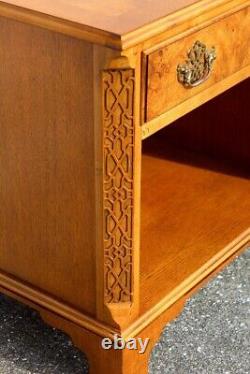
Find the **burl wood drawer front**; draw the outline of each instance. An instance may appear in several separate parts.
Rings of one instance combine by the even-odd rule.
[[[148,54],[146,58],[145,83],[145,121],[149,121],[193,96],[248,65],[250,61],[250,25],[249,6],[200,30],[188,36],[156,50]],[[194,47],[196,42],[200,42],[207,47],[207,53],[214,53],[216,58],[211,64],[211,69],[210,76],[205,70],[203,79],[197,81],[198,86],[190,87],[185,83],[179,81],[180,76],[177,71],[178,66],[196,64],[195,56],[188,56],[189,51]],[[188,81],[188,71],[186,78]]]

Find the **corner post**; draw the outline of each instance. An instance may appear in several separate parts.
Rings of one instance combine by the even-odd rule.
[[[101,241],[100,252],[97,257],[97,287],[98,291],[97,298],[97,318],[114,326],[120,331],[128,326],[138,313],[139,301],[139,233],[140,199],[139,195],[140,185],[140,164],[141,152],[140,148],[141,138],[136,116],[136,70],[130,66],[128,57],[119,57],[112,60],[108,67],[102,70],[101,83],[101,89],[102,93],[101,100],[102,111],[101,126],[102,137],[101,142],[101,155],[102,159],[100,184],[101,214],[102,228],[99,237]]]

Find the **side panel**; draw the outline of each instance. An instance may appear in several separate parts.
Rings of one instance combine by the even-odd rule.
[[[0,269],[74,306],[91,314],[95,313],[95,267],[94,144],[93,93],[93,46],[82,41],[6,19],[0,17],[0,207]]]

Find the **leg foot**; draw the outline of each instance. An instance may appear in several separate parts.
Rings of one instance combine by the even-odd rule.
[[[41,312],[41,315],[45,322],[67,333],[71,338],[75,346],[85,353],[89,362],[89,374],[138,374],[136,373],[144,374],[148,374],[148,364],[151,351],[154,342],[151,340],[144,354],[140,354],[138,350],[131,350],[127,349],[121,350],[116,350],[112,348],[108,350],[102,349],[102,337],[99,336],[57,316],[54,315],[49,312]]]

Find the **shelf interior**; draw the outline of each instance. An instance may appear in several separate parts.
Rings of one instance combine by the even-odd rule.
[[[144,142],[143,146],[142,167],[141,228],[141,313],[145,312],[166,296],[176,287],[205,264],[220,251],[250,227],[250,165],[247,160],[234,162],[226,157],[215,157],[210,155],[184,148],[181,141],[176,143],[168,130],[156,134]],[[173,124],[179,131],[181,124]],[[242,136],[246,135],[242,130]]]

